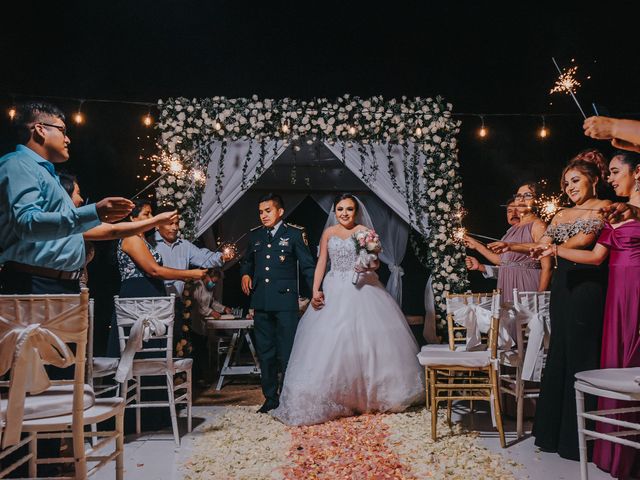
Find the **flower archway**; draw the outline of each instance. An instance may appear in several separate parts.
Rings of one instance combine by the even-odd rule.
[[[156,168],[161,177],[157,182],[156,197],[160,203],[175,203],[182,211],[181,230],[186,237],[197,236],[204,191],[215,197],[221,210],[226,208],[225,191],[230,183],[229,175],[239,176],[238,188],[243,191],[249,188],[285,149],[300,150],[301,145],[323,142],[374,192],[383,188],[403,201],[407,220],[417,233],[411,243],[420,262],[431,271],[435,305],[441,327],[445,322],[444,293],[465,291],[468,285],[464,257],[464,247],[454,239],[455,228],[459,226],[462,201],[456,138],[460,123],[451,116],[452,106],[440,97],[385,100],[381,97],[361,98],[345,95],[334,100],[322,98],[305,101],[290,99],[229,98],[219,97],[200,99],[177,98],[158,101],[159,152]],[[248,144],[240,161],[230,167],[227,152],[236,141]]]

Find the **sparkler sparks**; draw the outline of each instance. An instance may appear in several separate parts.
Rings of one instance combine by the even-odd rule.
[[[220,247],[220,251],[227,260],[225,261],[229,261],[236,258],[238,255],[238,249],[236,243],[232,243],[228,242],[230,243],[223,243]]]
[[[554,57],[551,58],[559,74],[559,77],[554,87],[550,92],[552,94],[558,92],[564,92],[570,95],[576,104],[584,119],[587,118],[585,113],[577,99],[575,90],[582,85],[580,83],[575,77],[578,67],[574,66],[564,71],[560,68]]]
[[[453,229],[453,238],[454,242],[460,244],[464,245],[464,240],[467,235],[467,229],[464,227],[458,227]]]
[[[534,205],[537,212],[540,218],[547,223],[563,208],[560,203],[560,195],[540,195],[540,197],[535,201]]]

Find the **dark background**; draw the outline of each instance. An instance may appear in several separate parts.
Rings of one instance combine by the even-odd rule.
[[[547,177],[555,185],[564,162],[585,147],[598,146],[610,153],[607,142],[593,142],[582,136],[582,119],[569,96],[548,95],[557,75],[550,58],[554,55],[563,67],[575,59],[583,85],[577,94],[586,111],[595,100],[615,116],[640,111],[640,79],[637,18],[633,2],[605,2],[592,9],[583,2],[561,6],[544,2],[518,2],[509,7],[493,2],[291,2],[153,0],[95,2],[13,1],[14,13],[2,15],[0,37],[0,108],[5,112],[13,102],[38,95],[151,102],[171,96],[202,97],[221,95],[232,97],[335,97],[345,93],[365,97],[378,94],[386,97],[442,95],[453,104],[455,113],[484,113],[489,135],[485,140],[478,139],[479,116],[464,116],[459,140],[468,230],[498,237],[506,230],[501,204],[522,179]],[[66,167],[79,174],[84,195],[93,200],[109,195],[131,196],[146,183],[140,178],[151,172],[141,157],[152,150],[154,131],[141,126],[145,106],[90,102],[83,105],[86,123],[76,128],[70,121],[71,158]],[[12,149],[7,115],[0,115],[0,155]],[[545,114],[550,137],[542,141],[536,134],[543,120],[534,114]],[[78,101],[56,101],[69,115],[78,107]],[[96,265],[105,264],[109,249],[102,248]],[[535,116],[493,117],[494,113],[521,113]],[[117,281],[117,273],[104,267],[104,274]],[[112,293],[104,286],[105,299]]]

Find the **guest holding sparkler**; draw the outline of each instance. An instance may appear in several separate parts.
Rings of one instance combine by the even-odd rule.
[[[593,249],[589,250],[549,244],[539,246],[532,250],[532,256],[537,257],[554,255],[570,261],[583,264],[600,265],[609,257],[609,286],[606,298],[600,368],[619,368],[640,367],[640,283],[640,221],[635,219],[605,225]],[[612,159],[609,166],[609,182],[619,197],[629,197],[629,204],[640,208],[640,153],[619,150]],[[594,463],[617,478],[638,478],[640,474],[640,465],[636,465],[637,449],[601,440],[595,440]],[[598,406],[599,410],[624,408],[632,406],[627,402],[600,397]],[[609,434],[623,429],[612,425],[597,423],[598,431]],[[617,419],[636,423],[640,422],[640,414],[619,414]]]
[[[147,240],[141,232],[140,234],[128,237],[118,242],[117,255],[121,279],[121,284],[119,296],[123,298],[142,297],[152,297],[165,296],[166,292],[163,280],[201,280],[206,274],[207,269],[176,269],[163,266],[162,258],[156,250]],[[152,217],[152,210],[149,201],[134,201],[136,205],[130,217],[130,221],[137,221],[146,220]],[[114,315],[110,332],[107,355],[114,357],[120,356]]]
[[[498,287],[503,293],[503,297],[506,302],[511,302],[514,288],[523,291],[542,291],[547,290],[551,279],[551,263],[549,259],[533,260],[528,256],[528,252],[506,251],[500,254],[495,253],[472,237],[465,237],[465,243],[468,248],[477,250],[498,267]],[[538,186],[534,181],[520,185],[514,198],[518,216],[520,220],[508,230],[502,239],[503,242],[525,243],[536,242],[543,236],[547,225],[535,215],[533,205],[537,195]]]
[[[599,266],[577,264],[558,257],[551,285],[551,336],[547,361],[542,380],[540,397],[537,404],[533,433],[536,438],[535,444],[545,451],[556,452],[562,457],[577,460],[579,456],[578,450],[575,394],[574,389],[575,373],[598,368],[600,363],[600,349],[606,287],[606,270]],[[563,190],[575,207],[561,209],[555,216],[539,243],[547,245],[551,243],[565,247],[586,250],[594,245],[604,224],[600,210],[611,202],[599,198],[606,185],[606,163],[604,157],[597,149],[583,151],[570,161],[562,173],[561,184]],[[537,245],[496,242],[487,246],[495,252],[516,251],[524,253]],[[587,398],[585,408],[592,411],[596,406],[593,398]]]
[[[599,116],[594,116],[586,119],[583,125],[585,135],[595,139],[611,140],[611,143],[614,147],[625,150],[640,152],[640,120],[621,119]]]
[[[471,271],[477,271],[481,272],[484,278],[491,279],[498,279],[498,269],[495,265],[481,264],[477,258],[471,256],[467,256],[465,262],[467,269]],[[519,224],[520,220],[515,200],[511,197],[506,203],[506,215],[507,223],[511,226]],[[468,240],[463,238],[468,248],[479,250],[483,247],[482,250],[483,255],[487,258],[484,253],[499,257],[479,242],[475,242],[479,247],[474,248]]]

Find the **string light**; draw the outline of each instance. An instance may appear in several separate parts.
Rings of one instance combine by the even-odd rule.
[[[149,110],[145,116],[143,118],[143,123],[146,127],[150,127],[153,123],[153,117],[151,116],[150,109]]]
[[[81,110],[82,108],[83,100],[81,100],[77,111],[73,116],[73,121],[78,125],[84,123],[84,116]]]
[[[539,134],[540,138],[544,139],[548,137],[549,133],[549,130],[547,129],[544,116],[542,116],[542,125],[539,131]]]
[[[11,121],[13,121],[16,115],[17,111],[15,106],[11,106],[8,111],[8,115]]]
[[[481,122],[481,127],[478,133],[481,138],[485,138],[487,136],[488,132],[484,122],[484,117],[482,116],[480,116]]]

